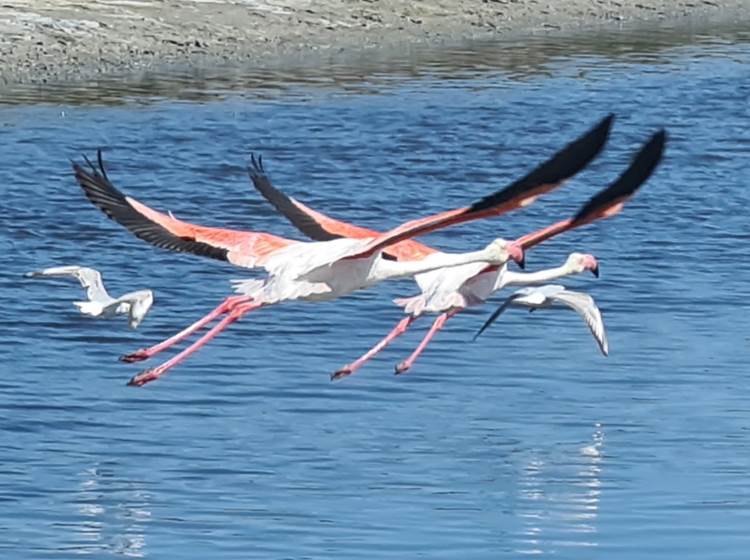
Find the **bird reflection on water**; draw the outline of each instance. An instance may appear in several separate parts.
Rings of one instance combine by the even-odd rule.
[[[576,454],[570,465],[566,460],[558,465],[534,455],[522,470],[519,483],[521,511],[517,514],[523,524],[516,553],[533,555],[554,554],[561,548],[596,547],[600,544],[596,536],[602,487],[602,468],[604,440],[604,427],[598,422],[594,428],[591,443],[570,451]],[[575,474],[559,473],[569,467],[576,467]]]
[[[125,481],[114,478],[106,469],[95,466],[83,470],[79,475],[82,479],[74,499],[75,508],[80,518],[73,526],[76,554],[92,554],[103,551],[132,558],[141,558],[146,556],[145,525],[151,520],[150,495],[139,483]]]

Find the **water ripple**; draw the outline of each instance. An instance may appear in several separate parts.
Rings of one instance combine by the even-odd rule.
[[[273,68],[247,76],[152,76],[20,94],[0,110],[0,137],[9,148],[3,155],[0,244],[7,261],[0,275],[0,355],[6,370],[0,382],[0,480],[0,552],[4,557],[267,558],[513,558],[529,554],[576,558],[745,558],[749,543],[750,393],[747,382],[750,279],[747,160],[750,149],[747,33],[737,29],[586,39],[479,45],[381,60],[364,61],[327,76]],[[597,297],[609,328],[612,354],[604,359],[575,314],[509,312],[486,338],[469,342],[489,306],[456,316],[407,376],[393,377],[392,366],[410,352],[431,322],[425,318],[362,371],[342,383],[329,383],[327,374],[364,351],[401,318],[390,299],[415,292],[412,282],[395,282],[336,302],[316,305],[292,303],[250,315],[160,382],[137,391],[124,383],[140,366],[118,364],[116,357],[161,338],[199,316],[229,293],[229,279],[244,275],[228,265],[157,251],[136,240],[90,206],[72,180],[68,161],[103,146],[113,180],[139,199],[191,221],[298,235],[252,192],[243,166],[250,150],[262,153],[275,182],[310,205],[345,219],[383,229],[419,214],[458,206],[510,180],[613,109],[619,115],[608,150],[582,175],[525,212],[432,235],[428,242],[453,251],[482,245],[495,236],[517,236],[567,214],[617,175],[646,136],[662,124],[671,131],[665,164],[622,215],[542,246],[527,255],[530,268],[552,266],[576,248],[599,256],[603,276],[569,281]],[[113,293],[146,286],[156,290],[156,305],[138,331],[81,317],[70,303],[81,296],[76,284],[22,279],[27,270],[74,262],[100,268]]]

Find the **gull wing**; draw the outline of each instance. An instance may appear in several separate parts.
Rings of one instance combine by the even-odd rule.
[[[119,304],[123,303],[127,304],[127,311],[130,328],[135,329],[143,320],[153,304],[154,299],[152,290],[140,290],[124,294],[116,299],[115,303]]]
[[[595,339],[603,355],[608,356],[608,342],[605,328],[601,313],[593,298],[588,294],[581,292],[564,290],[548,296],[553,301],[561,303],[574,310],[582,317]]]
[[[508,297],[506,299],[491,315],[477,332],[474,336],[473,340],[476,340],[488,327],[492,325],[507,308],[515,304],[518,305],[517,300],[528,298],[534,295],[535,291],[533,288],[524,288],[515,292]],[[539,303],[543,302],[545,296],[541,296]]]
[[[77,279],[82,287],[86,290],[88,299],[92,301],[106,303],[112,300],[103,285],[101,275],[97,270],[90,268],[74,265],[67,266],[52,267],[37,271],[28,273],[24,276],[31,277],[73,277]]]

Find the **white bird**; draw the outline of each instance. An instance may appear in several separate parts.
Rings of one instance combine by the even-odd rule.
[[[127,314],[130,328],[135,329],[139,326],[152,306],[154,300],[152,291],[147,289],[127,293],[117,298],[111,297],[103,286],[101,274],[96,269],[78,266],[60,266],[27,273],[25,277],[75,277],[86,291],[88,301],[76,301],[72,303],[85,315],[106,318]]]
[[[493,313],[487,320],[474,337],[475,341],[508,307],[521,307],[528,308],[532,311],[545,308],[565,306],[574,310],[582,317],[595,339],[603,355],[608,356],[608,342],[605,327],[601,313],[593,298],[586,293],[568,290],[562,285],[549,284],[543,286],[523,288],[510,295]]]
[[[421,290],[420,295],[394,300],[408,314],[382,340],[359,358],[331,374],[334,379],[351,374],[407,330],[416,319],[426,313],[439,313],[432,327],[414,352],[396,367],[397,374],[406,371],[448,319],[466,307],[481,304],[497,291],[509,285],[526,285],[546,282],[589,270],[598,276],[598,263],[592,255],[572,253],[563,266],[533,273],[519,273],[507,270],[507,265],[493,266],[481,262],[416,274],[415,279]],[[625,203],[651,175],[662,156],[666,134],[662,131],[653,136],[640,150],[628,168],[615,182],[592,197],[573,218],[566,219],[515,240],[526,250],[552,237],[574,228],[617,214]],[[362,238],[379,234],[375,231],[334,219],[312,209],[277,189],[266,178],[262,181],[253,178],[254,187],[300,231],[313,239]],[[387,247],[386,252],[394,259],[410,259],[425,258],[439,252],[412,239]],[[582,138],[599,140],[598,150],[602,147],[611,121],[610,117]]]

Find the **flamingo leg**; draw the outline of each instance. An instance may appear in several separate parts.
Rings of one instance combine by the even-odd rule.
[[[219,316],[230,311],[235,306],[249,301],[248,296],[229,296],[213,310],[200,319],[173,336],[168,338],[163,341],[148,348],[142,348],[132,353],[121,356],[119,359],[124,362],[130,363],[145,360],[162,351],[183,340]]]
[[[460,309],[455,309],[450,311],[443,313],[437,317],[430,329],[418,346],[410,356],[395,367],[395,374],[401,374],[407,371],[421,354],[434,336],[444,325],[446,321],[460,311]]]
[[[192,344],[170,359],[158,366],[145,370],[131,378],[127,385],[134,386],[142,386],[159,378],[170,369],[183,361],[192,354],[198,350],[230,325],[252,310],[262,307],[262,303],[249,302],[234,305],[227,316],[220,321],[200,338]]]
[[[351,374],[362,366],[366,362],[372,358],[395,339],[406,331],[412,323],[416,320],[417,316],[409,315],[403,319],[379,342],[362,356],[356,360],[338,370],[331,375],[331,380],[336,380],[342,378]]]

